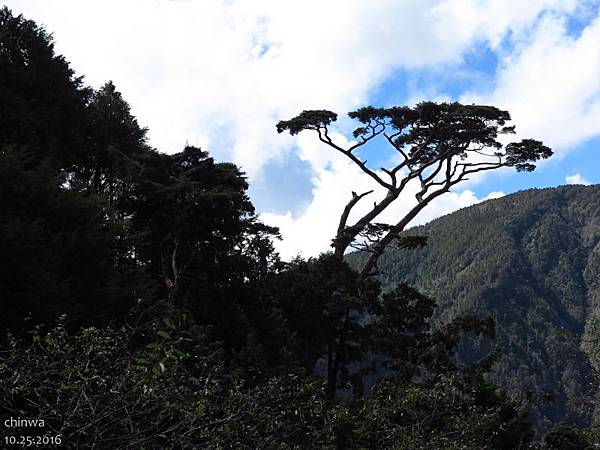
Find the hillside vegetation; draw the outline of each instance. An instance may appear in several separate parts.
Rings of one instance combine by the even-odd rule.
[[[579,347],[588,315],[600,306],[600,186],[566,186],[554,189],[529,190],[472,206],[407,231],[406,235],[423,235],[428,237],[428,245],[418,250],[388,251],[378,263],[384,274],[380,276],[383,285],[389,287],[404,281],[437,300],[436,321],[445,322],[460,315],[473,314],[481,317],[492,316],[497,323],[495,341],[478,339],[463,343],[459,351],[464,360],[474,360],[492,348],[499,348],[501,355],[493,370],[493,379],[508,390],[514,398],[530,398],[533,417],[541,430],[546,430],[554,423],[561,420],[582,424],[589,415],[593,389],[587,357]],[[355,254],[348,259],[355,264],[362,256]]]

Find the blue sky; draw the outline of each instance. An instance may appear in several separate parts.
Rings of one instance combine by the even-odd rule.
[[[93,88],[113,79],[142,125],[149,127],[151,144],[162,152],[180,151],[186,142],[203,147],[220,160],[234,161],[247,172],[251,186],[250,194],[264,221],[279,226],[285,239],[278,246],[285,258],[299,253],[308,256],[327,249],[341,211],[351,192],[370,189],[369,181],[342,157],[319,145],[310,133],[293,137],[276,134],[275,123],[307,109],[329,109],[343,116],[333,131],[338,142],[348,142],[352,125],[343,114],[364,105],[393,106],[428,100],[491,104],[510,111],[520,137],[540,138],[556,152],[531,175],[506,171],[477,178],[429,207],[414,223],[421,223],[479,201],[531,187],[557,186],[568,183],[600,183],[600,8],[597,0],[332,0],[328,1],[234,0],[113,0],[80,2],[76,0],[7,0],[4,4],[45,26],[54,36],[57,48]],[[383,218],[391,222],[397,220],[415,200],[407,194]],[[368,154],[371,163],[385,162],[392,154],[380,144]]]

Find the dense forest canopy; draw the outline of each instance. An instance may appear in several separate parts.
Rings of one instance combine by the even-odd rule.
[[[442,324],[435,323],[436,301],[400,280],[384,292],[380,281],[357,272],[337,253],[283,263],[272,247],[279,231],[260,222],[247,195],[248,181],[236,165],[215,161],[205,150],[190,145],[171,155],[152,149],[125,99],[112,81],[95,90],[84,85],[64,57],[55,54],[51,36],[41,27],[4,7],[0,11],[0,328],[0,424],[11,418],[44,419],[39,435],[62,448],[465,448],[531,449],[534,432],[523,402],[516,401],[490,382],[487,375],[500,356],[490,351],[471,364],[461,363],[455,355],[465,337],[492,339],[496,332],[492,319],[459,313]],[[561,425],[544,437],[544,448],[583,448],[594,440],[594,432]],[[504,148],[510,164],[529,171],[531,162],[548,155],[550,150],[535,140]],[[435,148],[410,153],[419,168],[439,158],[448,142],[439,142]],[[485,109],[476,114],[495,114],[484,141],[493,145],[497,126],[508,117],[501,110]],[[388,120],[389,110],[361,110],[359,121]],[[365,379],[377,366],[385,372],[366,392]],[[4,428],[3,446],[27,430]],[[417,108],[447,112],[460,106],[428,104]],[[410,131],[411,139],[424,139],[420,125]],[[598,338],[590,322],[588,343]],[[356,134],[368,141],[368,130]]]

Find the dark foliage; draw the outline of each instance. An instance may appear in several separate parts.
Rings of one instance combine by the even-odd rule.
[[[54,55],[52,40],[43,29],[4,8],[0,10],[0,264],[0,417],[44,418],[47,426],[39,432],[61,437],[61,448],[318,448],[331,449],[528,448],[532,433],[523,404],[505,395],[485,377],[498,359],[498,352],[481,351],[477,360],[460,362],[456,357],[468,337],[485,343],[494,336],[494,322],[464,309],[435,322],[435,300],[402,282],[383,290],[379,281],[357,273],[337,254],[282,264],[272,246],[278,230],[260,223],[246,192],[248,187],[244,174],[233,164],[214,161],[208,153],[191,145],[170,156],[148,147],[145,128],[139,125],[122,95],[110,81],[96,92],[84,87],[62,56]],[[371,120],[385,120],[398,130],[408,127],[405,143],[437,139],[436,150],[411,151],[412,164],[427,164],[447,144],[463,138],[462,129],[476,141],[494,147],[495,133],[511,131],[508,114],[492,107],[423,103],[416,108],[362,109],[350,114],[368,127]],[[338,118],[334,113],[312,110],[278,126],[279,131],[321,130]],[[540,143],[531,140],[506,149],[510,165],[529,171],[529,163],[548,154]],[[426,252],[427,232],[396,238],[396,247],[404,252]],[[548,435],[547,445],[584,442],[589,435],[561,428]],[[375,240],[397,228],[369,221],[369,226],[355,231]],[[371,385],[365,381],[377,365],[386,369]],[[358,129],[354,135],[367,141],[366,131]],[[590,323],[588,333],[592,343],[597,335]],[[353,194],[352,206],[366,194]],[[553,264],[546,256],[538,264]]]
[[[544,449],[561,450],[591,450],[593,447],[586,436],[580,429],[567,425],[563,423],[559,423],[555,428],[544,437]]]
[[[132,304],[126,305],[128,287],[121,284],[124,280],[114,268],[115,244],[109,225],[104,222],[103,212],[97,199],[61,187],[59,174],[48,165],[31,162],[35,157],[14,148],[0,149],[0,257],[0,326],[18,330],[26,326],[26,319],[32,324],[41,322],[50,323],[62,313],[68,313],[76,323],[98,323],[112,314],[124,313]]]
[[[83,87],[81,78],[77,78],[64,57],[55,54],[52,38],[47,32],[32,21],[19,16],[14,16],[7,7],[1,7],[0,15],[0,146],[13,145],[23,148],[41,158],[51,157],[56,166],[68,171],[82,159],[82,145],[84,141],[85,109],[91,90]]]

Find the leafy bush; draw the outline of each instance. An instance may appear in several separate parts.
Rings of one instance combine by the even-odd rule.
[[[60,435],[66,448],[214,448],[255,448],[260,443],[276,446],[286,444],[286,448],[327,447],[329,438],[326,398],[323,383],[292,375],[273,378],[258,387],[246,387],[243,380],[235,380],[225,366],[222,350],[197,328],[185,325],[184,315],[173,312],[164,318],[143,322],[144,315],[137,309],[125,325],[118,327],[86,328],[74,334],[68,334],[63,319],[46,334],[37,326],[28,341],[9,336],[7,345],[0,349],[0,413],[6,417],[27,417],[45,419],[47,434]]]

